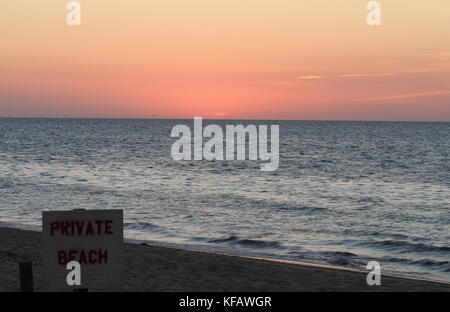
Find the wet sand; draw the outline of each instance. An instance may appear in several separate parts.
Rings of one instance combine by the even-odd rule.
[[[206,291],[218,292],[229,291],[241,292],[256,291],[268,291],[272,292],[299,291],[450,291],[450,284],[400,277],[382,276],[381,280],[382,286],[368,286],[366,282],[366,272],[361,272],[330,267],[273,261],[251,258],[232,256],[147,245],[126,243],[124,253],[124,284],[120,291]],[[0,227],[0,291],[19,291],[18,261],[33,261],[35,291],[44,291],[42,277],[43,271],[41,249],[42,244],[40,232],[22,230]]]

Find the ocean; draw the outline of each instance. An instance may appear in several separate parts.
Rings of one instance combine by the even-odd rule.
[[[266,172],[260,170],[260,161],[174,161],[171,156],[171,145],[176,139],[170,137],[172,127],[179,124],[193,125],[193,120],[125,119],[23,119],[0,118],[0,225],[32,229],[41,229],[41,211],[47,210],[94,209],[123,209],[125,240],[224,253],[334,265],[364,270],[369,261],[379,261],[383,272],[450,282],[450,157],[450,123],[309,121],[275,121],[203,120],[204,125],[251,124],[279,125],[280,159],[278,171]]]

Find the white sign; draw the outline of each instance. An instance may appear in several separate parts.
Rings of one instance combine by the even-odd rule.
[[[44,281],[46,290],[70,290],[75,287],[67,284],[67,264],[76,260],[81,266],[81,284],[76,288],[101,289],[111,289],[121,285],[123,269],[123,210],[74,210],[72,211],[46,211],[42,212],[43,222],[43,249]]]

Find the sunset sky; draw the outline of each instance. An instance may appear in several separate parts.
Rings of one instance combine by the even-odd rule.
[[[382,0],[382,26],[368,26],[366,22],[368,0],[124,0],[80,0],[82,13],[81,26],[68,26],[66,22],[68,0],[2,0],[0,4],[0,117],[191,118],[196,115],[205,118],[331,120],[399,120],[450,121],[450,0]]]

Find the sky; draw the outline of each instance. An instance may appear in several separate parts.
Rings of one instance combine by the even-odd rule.
[[[69,26],[66,22],[68,0],[2,0],[0,4],[0,117],[153,118],[191,118],[195,116],[220,119],[372,120],[401,121],[450,121],[450,0],[381,0],[381,26],[370,26],[366,23],[368,0],[126,0],[81,0],[81,26]]]

